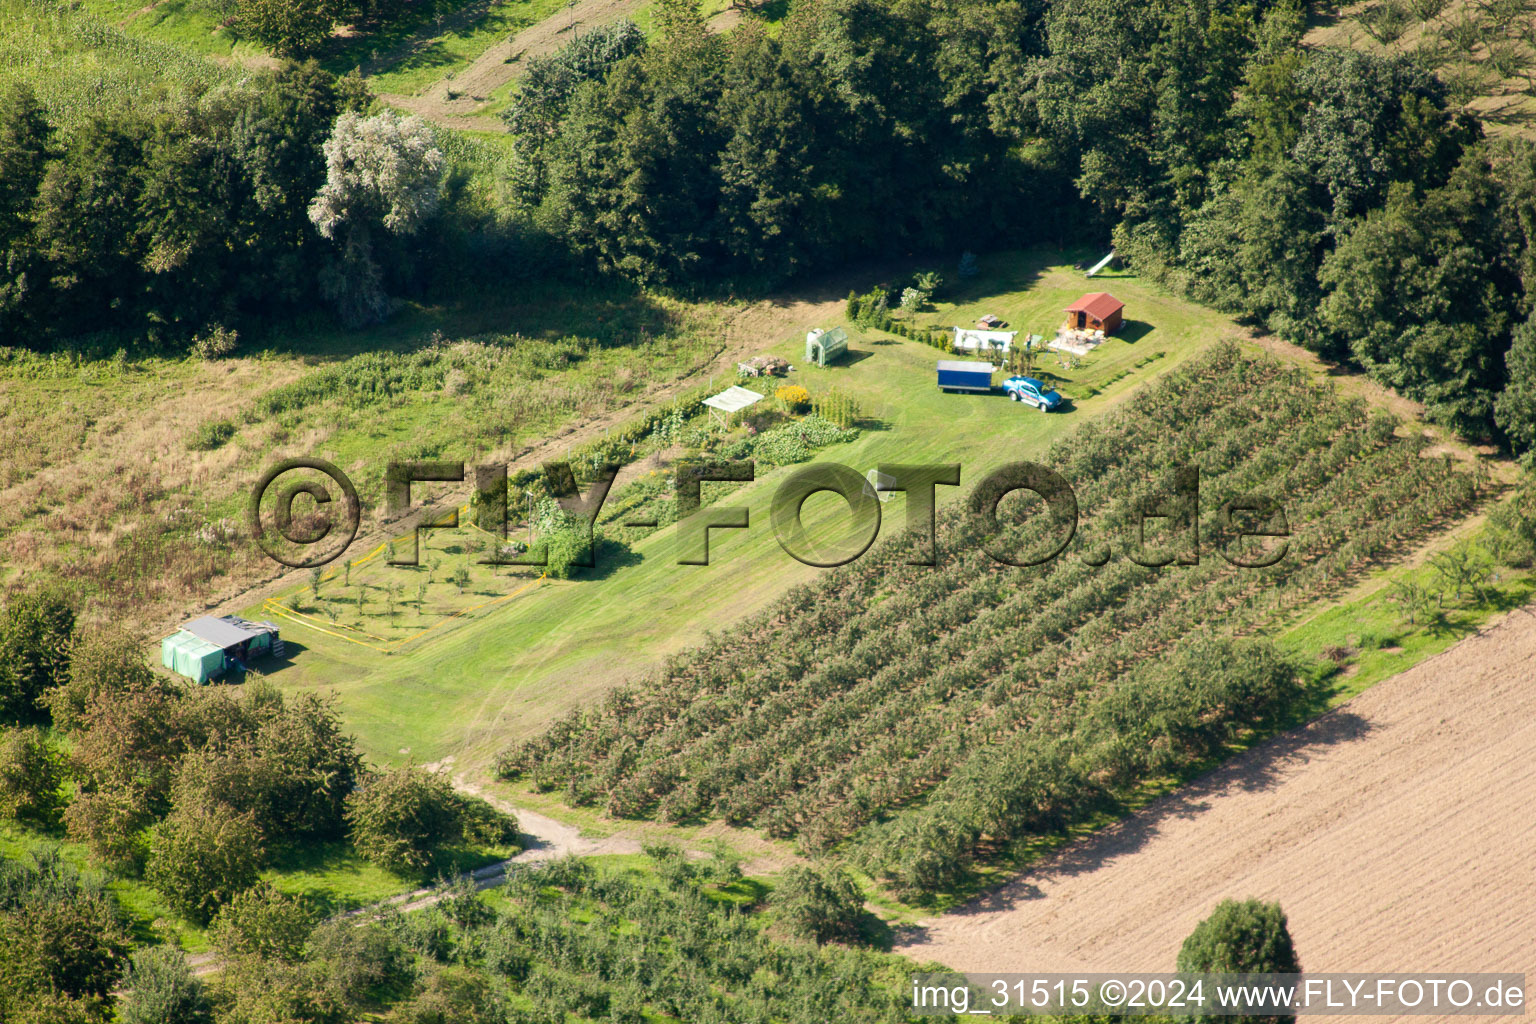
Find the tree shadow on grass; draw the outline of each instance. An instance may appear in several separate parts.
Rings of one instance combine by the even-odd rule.
[[[1155,326],[1146,322],[1135,320],[1125,320],[1119,330],[1112,336],[1116,339],[1130,344],[1135,344],[1155,330]]]
[[[370,872],[379,868],[364,857],[346,840],[295,841],[282,844],[272,853],[267,866],[285,876],[283,889],[313,907],[321,917],[360,910],[378,903],[376,898],[348,894],[338,891],[348,873]],[[384,901],[397,900],[409,892],[431,886],[437,880],[457,877],[517,855],[520,849],[454,844],[437,849],[428,867],[419,870],[385,869],[402,890]]]
[[[624,541],[605,536],[600,540],[595,560],[595,567],[575,569],[573,579],[584,581],[606,580],[622,569],[641,564],[644,560],[643,556],[632,548]]]
[[[384,323],[359,330],[339,327],[328,313],[315,312],[253,331],[248,350],[324,359],[340,359],[382,350],[406,354],[433,346],[441,340],[476,339],[499,345],[524,345],[570,337],[591,339],[601,348],[620,347],[671,334],[683,325],[683,315],[622,279],[595,275],[583,280],[564,280],[553,275],[540,279],[537,289],[509,289],[489,282],[464,281],[453,296],[432,297],[399,310]]]
[[[271,675],[291,666],[299,656],[309,650],[305,644],[289,638],[288,634],[280,630],[280,635],[284,650],[282,656],[266,655],[252,660],[247,667],[260,675]]]

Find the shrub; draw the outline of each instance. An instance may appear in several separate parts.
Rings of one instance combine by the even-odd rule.
[[[553,579],[570,579],[584,563],[591,561],[591,549],[598,541],[596,534],[590,543],[579,526],[569,524],[546,537],[546,559],[545,572]]]
[[[1178,972],[1250,974],[1272,973],[1285,974],[1300,973],[1301,969],[1283,912],[1278,904],[1254,900],[1238,901],[1229,899],[1220,903],[1208,918],[1201,922],[1185,940],[1177,958]],[[1272,1015],[1237,1015],[1226,1019],[1238,1024],[1278,1024],[1291,1018]],[[1181,1017],[1174,1020],[1193,1022],[1195,1017]]]
[[[877,287],[865,294],[851,299],[848,308],[850,318],[859,325],[868,327],[879,326],[886,320],[889,301],[888,292],[883,288]]]
[[[817,416],[845,430],[853,427],[860,414],[860,409],[855,399],[835,387],[824,394],[817,397],[813,402],[813,408]]]
[[[519,843],[520,837],[519,823],[513,815],[497,808],[485,800],[474,796],[458,795],[462,817],[464,838],[474,844],[490,846],[505,846]]]
[[[153,831],[147,868],[148,878],[173,908],[197,923],[207,923],[223,905],[257,881],[257,871],[263,859],[262,838],[252,812],[237,812],[223,804],[209,801],[191,800],[177,805]]]
[[[143,789],[130,785],[122,785],[77,795],[68,805],[64,817],[69,838],[86,846],[97,861],[113,869],[134,873],[142,868],[148,853],[146,830],[156,819]]]
[[[144,639],[119,629],[98,629],[81,635],[70,650],[67,677],[43,695],[55,728],[68,732],[82,728],[85,712],[100,695],[121,693],[137,685],[150,685],[156,677],[143,656]]]
[[[314,915],[299,899],[276,890],[271,884],[263,881],[233,897],[219,913],[212,926],[211,937],[214,943],[225,955],[233,957],[252,957],[296,963],[302,958],[305,945],[315,925]]]
[[[354,847],[367,859],[397,872],[420,872],[430,867],[439,848],[460,841],[464,835],[464,807],[445,777],[408,764],[400,768],[372,774],[347,800],[346,815]]]
[[[774,397],[781,410],[786,413],[798,413],[810,405],[811,397],[809,392],[805,387],[798,385],[782,385],[775,390]]]
[[[117,1018],[120,1024],[212,1024],[212,1012],[201,982],[192,972],[182,952],[173,946],[154,946],[136,950],[123,982],[127,992],[117,1002]]]
[[[404,948],[426,958],[442,963],[448,962],[454,953],[454,937],[448,919],[435,906],[424,912],[394,915],[390,920],[395,937]]]
[[[404,981],[410,970],[410,959],[391,931],[375,920],[358,924],[354,919],[338,918],[320,924],[309,936],[309,960],[321,968],[329,992],[340,1003],[355,1003],[374,988]]]
[[[754,437],[742,440],[723,449],[722,454],[731,459],[752,458],[768,466],[780,466],[809,461],[817,450],[829,445],[853,440],[859,435],[856,430],[840,428],[816,413],[799,421],[783,424]]]
[[[63,770],[59,758],[39,728],[32,727],[7,730],[0,734],[0,814],[20,820],[28,820],[47,828],[58,824],[65,801],[60,792],[63,779]]]
[[[219,1024],[347,1024],[360,1018],[335,999],[325,977],[308,964],[295,964],[251,958],[226,961],[213,984]]]
[[[851,939],[857,937],[865,914],[863,897],[857,885],[844,869],[836,866],[815,867],[795,866],[786,871],[774,893],[773,902],[784,925],[795,935],[821,944],[833,939]]]
[[[184,756],[177,767],[172,789],[175,802],[202,800],[250,810],[262,834],[272,840],[338,836],[345,832],[345,799],[361,767],[350,738],[341,733],[327,704],[312,695],[302,695],[293,707],[235,708],[236,720],[212,742]]]
[[[236,26],[241,33],[257,40],[269,47],[275,55],[283,57],[301,56],[317,48],[328,38],[332,25],[343,13],[344,5],[331,0],[299,2],[295,0],[236,0]]]
[[[44,991],[21,993],[9,993],[0,991],[0,1010],[7,1014],[2,1018],[9,1024],[100,1024],[102,1018],[99,1000],[72,997],[58,993]],[[18,1001],[13,1009],[7,1006],[7,997],[13,997]]]
[[[494,920],[497,914],[480,896],[479,889],[475,879],[468,874],[451,877],[440,877],[436,887],[436,910],[461,930],[480,927]]]
[[[410,1000],[397,1006],[386,1019],[392,1024],[489,1024],[506,1020],[487,978],[480,974],[461,968],[447,968],[429,973],[419,984],[416,992]]]
[[[212,361],[226,357],[233,353],[238,345],[238,332],[226,329],[222,324],[215,324],[193,338],[192,352],[203,360]]]
[[[188,444],[189,449],[196,451],[212,451],[221,447],[234,437],[236,430],[235,424],[228,420],[219,420],[203,423],[197,428]]]
[[[1245,901],[1225,900],[1185,939],[1177,959],[1177,970],[1181,972],[1247,973],[1299,973],[1301,969],[1282,909],[1278,904],[1249,899]]]
[[[31,720],[40,717],[39,700],[48,689],[67,679],[68,653],[74,636],[75,618],[71,602],[60,592],[50,589],[39,589],[17,596],[0,613],[0,720]]]
[[[442,389],[445,394],[451,397],[459,397],[469,392],[471,383],[468,374],[462,370],[455,368],[446,371]]]
[[[1536,481],[1526,474],[1521,480],[1513,496],[1494,507],[1488,518],[1491,548],[1501,564],[1515,568],[1525,568],[1536,562]]]
[[[131,944],[120,909],[100,882],[85,879],[52,850],[35,854],[32,866],[13,861],[0,861],[0,980],[0,1014],[7,1010],[7,996],[25,993],[16,1010],[50,993],[73,998],[104,998],[117,983]],[[33,1020],[50,1022],[72,1020],[71,1015],[42,1013]]]
[[[162,810],[168,801],[172,768],[188,747],[188,726],[182,722],[196,706],[168,681],[157,678],[143,684],[137,684],[121,692],[99,696],[83,711],[81,728],[72,738],[71,771],[86,791],[116,788],[140,790]]]

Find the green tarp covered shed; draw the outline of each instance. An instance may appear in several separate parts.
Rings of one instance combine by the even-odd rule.
[[[183,629],[162,641],[162,662],[165,667],[199,683],[204,683],[222,673],[227,665],[224,649]]]
[[[201,684],[232,671],[244,672],[248,661],[266,656],[284,657],[287,651],[276,626],[269,622],[250,622],[234,616],[198,618],[185,623],[181,629],[162,641],[162,664],[167,668]]]

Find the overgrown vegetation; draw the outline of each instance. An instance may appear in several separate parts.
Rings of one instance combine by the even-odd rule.
[[[10,629],[7,665],[36,665],[44,655],[63,654],[41,679],[42,689],[27,706],[6,709],[6,719],[53,719],[67,741],[67,756],[38,728],[0,730],[0,783],[5,815],[46,831],[63,830],[108,871],[146,878],[175,911],[202,924],[256,883],[260,871],[287,848],[346,838],[365,858],[417,878],[443,863],[444,851],[465,847],[502,851],[518,846],[517,822],[479,799],[456,794],[445,780],[413,766],[376,774],[366,770],[330,703],[309,693],[286,699],[268,684],[250,680],[236,698],[223,688],[187,689],[147,670],[137,638],[124,634],[75,636],[71,620],[61,630]],[[33,623],[40,607],[67,618],[68,607],[44,592],[17,598],[4,609],[5,622]],[[65,775],[74,785],[66,800]]]

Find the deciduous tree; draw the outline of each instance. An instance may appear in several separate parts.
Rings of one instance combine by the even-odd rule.
[[[238,812],[220,803],[193,800],[179,805],[153,829],[146,875],[173,908],[195,921],[206,923],[232,898],[255,883],[259,866],[264,858],[262,838],[252,811]]]

